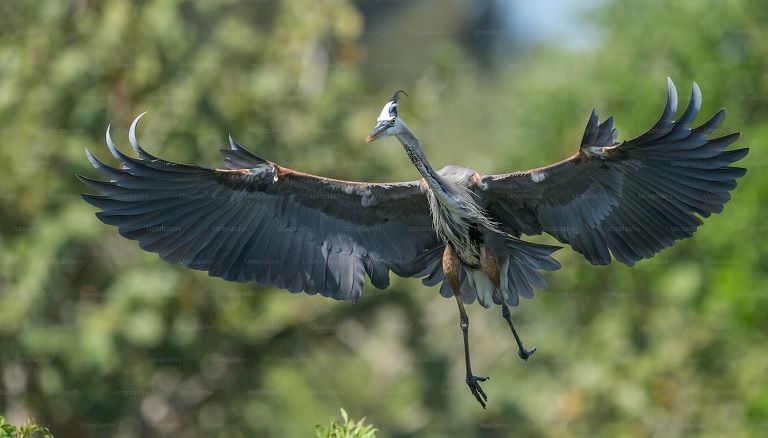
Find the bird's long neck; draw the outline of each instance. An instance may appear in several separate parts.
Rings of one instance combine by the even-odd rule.
[[[473,200],[471,192],[437,174],[426,159],[418,139],[403,122],[401,132],[395,136],[400,141],[411,161],[424,178],[430,189],[432,195],[428,196],[435,230],[460,253],[459,257],[466,263],[479,265],[479,258],[475,264],[475,255],[468,246],[471,235],[471,227],[479,225],[483,228],[491,231],[498,232],[497,225],[488,219],[481,207]]]
[[[427,160],[421,147],[419,139],[413,134],[407,126],[403,123],[403,130],[395,136],[403,146],[407,154],[411,161],[423,177],[433,192],[440,193],[443,191],[441,186],[438,182],[439,177]]]

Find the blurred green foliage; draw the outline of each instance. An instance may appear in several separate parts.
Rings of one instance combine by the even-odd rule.
[[[53,438],[53,435],[49,432],[47,428],[39,426],[31,419],[27,420],[23,425],[18,428],[6,422],[4,417],[0,416],[0,438]]]
[[[365,417],[358,421],[351,420],[345,410],[341,408],[342,417],[345,424],[338,423],[335,417],[331,417],[331,422],[330,426],[326,427],[318,425],[316,428],[317,438],[374,438],[377,431],[372,425],[364,425]]]
[[[765,436],[768,428],[768,206],[768,143],[767,9],[760,1],[605,1],[588,14],[602,35],[590,51],[570,52],[546,45],[514,53],[498,51],[492,68],[480,63],[458,36],[472,34],[476,46],[495,45],[504,35],[489,36],[461,27],[465,10],[486,2],[354,2],[342,0],[104,2],[43,0],[0,4],[0,412],[16,423],[34,415],[58,436],[305,436],[345,405],[354,418],[367,416],[387,436]],[[413,279],[394,279],[388,291],[367,288],[356,305],[250,285],[232,284],[161,261],[94,218],[95,209],[80,200],[75,173],[98,177],[84,155],[85,146],[109,164],[103,133],[110,122],[117,145],[127,151],[127,128],[134,117],[147,110],[138,137],[148,152],[177,161],[219,167],[228,132],[246,148],[291,168],[337,178],[392,181],[418,178],[396,141],[366,145],[363,140],[383,104],[397,88],[409,91],[400,113],[422,141],[435,168],[454,162],[490,174],[537,167],[573,155],[592,106],[604,117],[614,115],[623,140],[650,128],[664,106],[666,75],[675,79],[683,107],[690,82],[697,80],[705,96],[699,123],[723,106],[729,115],[717,134],[744,131],[738,145],[753,148],[741,165],[749,169],[722,215],[711,216],[695,236],[630,269],[617,263],[595,268],[567,248],[556,253],[564,268],[548,276],[550,287],[512,311],[526,344],[540,349],[531,360],[522,363],[500,312],[470,306],[473,367],[488,376],[489,410],[481,410],[464,384],[462,344],[455,304]]]

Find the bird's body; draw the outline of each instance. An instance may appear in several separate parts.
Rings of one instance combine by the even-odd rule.
[[[433,218],[433,225],[440,238],[455,251],[457,256],[465,267],[476,269],[480,269],[480,246],[484,240],[484,234],[491,232],[500,232],[490,221],[482,209],[473,198],[474,194],[468,188],[450,180],[450,176],[441,178],[441,188],[435,188],[431,185],[425,189]]]
[[[482,271],[481,252],[487,233],[502,233],[490,221],[481,207],[473,199],[474,193],[465,186],[460,185],[460,181],[451,181],[452,174],[444,177],[438,175],[441,184],[437,187],[430,182],[425,190],[433,219],[433,226],[442,241],[449,246],[465,270],[471,282],[475,284],[489,285],[490,281],[483,278],[488,276]],[[486,287],[476,287],[479,301],[492,306],[493,300],[493,291]]]
[[[427,286],[441,284],[440,294],[457,300],[464,339],[468,386],[484,408],[486,396],[478,384],[487,378],[472,375],[469,358],[468,319],[463,306],[476,300],[486,308],[498,303],[518,343],[520,356],[526,360],[535,350],[525,349],[512,323],[508,306],[517,306],[520,297],[533,298],[533,288],[547,287],[541,271],[553,271],[561,267],[551,254],[560,247],[524,242],[520,236],[547,233],[584,255],[592,264],[607,264],[614,258],[630,266],[693,234],[706,216],[721,212],[744,169],[729,166],[747,155],[748,149],[724,150],[739,134],[709,139],[724,119],[724,109],[698,128],[689,128],[701,106],[701,93],[694,83],[691,102],[676,122],[677,92],[669,80],[667,105],[660,120],[644,135],[619,143],[611,118],[600,124],[594,110],[576,154],[562,162],[529,171],[488,176],[456,165],[435,172],[424,155],[419,140],[397,115],[398,91],[383,108],[368,142],[394,135],[423,179],[404,183],[364,183],[329,179],[290,170],[251,153],[230,139],[231,150],[223,150],[227,169],[211,169],[174,163],[154,157],[139,146],[135,133],[138,117],[129,130],[130,141],[140,158],[127,157],[114,146],[107,129],[107,143],[112,154],[124,165],[120,170],[105,165],[88,152],[92,164],[111,179],[110,183],[80,178],[103,195],[83,195],[85,200],[104,211],[96,214],[103,222],[118,226],[121,234],[166,259],[232,281],[268,284],[289,290],[356,302],[368,276],[375,287],[383,288],[389,285],[389,271],[404,277],[420,277]]]

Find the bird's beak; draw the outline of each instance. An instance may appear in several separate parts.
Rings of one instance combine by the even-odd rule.
[[[378,139],[379,136],[391,125],[386,121],[380,121],[374,128],[370,135],[366,138],[366,142],[372,142]]]

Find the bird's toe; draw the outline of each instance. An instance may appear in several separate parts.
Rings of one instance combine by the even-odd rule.
[[[522,359],[527,361],[537,350],[537,349],[538,348],[534,347],[532,349],[528,350],[521,349],[517,352]]]
[[[486,408],[487,395],[485,394],[480,385],[479,382],[483,382],[489,379],[489,377],[471,376],[467,376],[466,382],[470,389],[472,393],[484,409]]]

